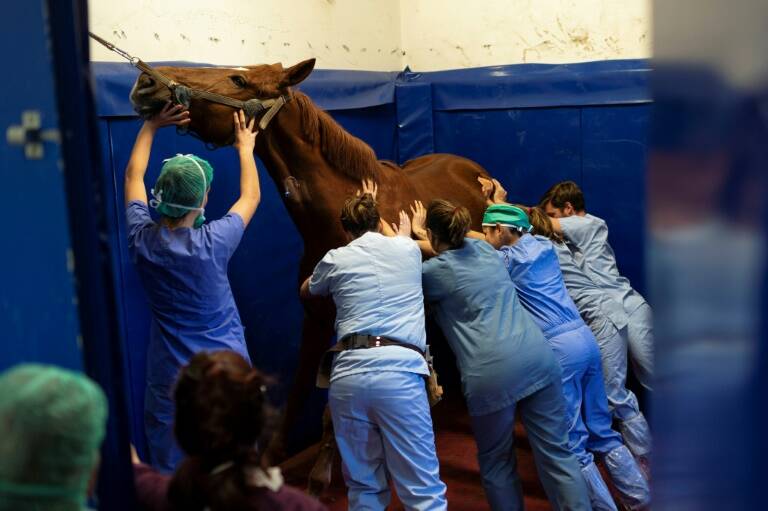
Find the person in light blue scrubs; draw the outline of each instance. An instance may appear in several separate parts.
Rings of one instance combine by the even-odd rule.
[[[623,332],[629,320],[621,304],[615,301],[590,278],[584,267],[583,255],[576,247],[565,240],[554,231],[551,220],[541,208],[535,207],[527,209],[534,233],[550,239],[557,254],[565,285],[580,314],[595,335],[601,352],[604,382],[609,405],[613,418],[619,422],[619,429],[626,445],[642,466],[649,460],[651,449],[651,436],[648,424],[641,411],[636,397],[626,386],[627,364],[627,343]]]
[[[483,240],[466,238],[470,223],[469,211],[445,201],[431,202],[426,213],[419,202],[414,207],[414,233],[440,254],[422,264],[424,296],[455,355],[478,449],[478,458],[483,486],[492,510],[523,510],[523,496],[513,443],[515,416],[519,415],[525,426],[540,479],[554,510],[591,510],[587,489],[576,458],[569,448],[559,365],[539,328],[519,301],[515,288],[494,249]]]
[[[204,224],[204,210],[213,177],[213,170],[209,163],[195,155],[178,155],[165,161],[152,193],[153,198],[149,203],[161,215],[158,223],[150,216],[144,180],[153,139],[158,128],[167,125],[186,125],[190,115],[179,107],[168,104],[160,113],[145,122],[139,132],[126,170],[125,183],[126,223],[129,253],[143,285],[152,314],[147,363],[147,385],[145,399],[145,427],[151,464],[164,473],[172,472],[182,457],[172,432],[174,412],[172,390],[178,370],[200,351],[230,349],[249,359],[242,325],[227,275],[228,263],[260,201],[260,189],[253,152],[256,136],[253,119],[247,124],[242,111],[234,114],[235,140],[241,166],[241,196],[223,218]]]
[[[640,383],[648,390],[652,390],[654,341],[653,330],[652,310],[642,295],[632,288],[630,281],[619,272],[614,252],[608,241],[608,226],[604,220],[586,212],[583,192],[575,182],[565,181],[552,186],[541,199],[540,206],[552,219],[553,228],[576,247],[583,255],[590,278],[594,281],[617,302],[622,305],[628,318],[627,326],[622,332],[628,345],[631,360],[635,374]]]
[[[343,473],[348,489],[349,510],[384,510],[390,503],[390,477],[406,510],[446,510],[445,485],[440,479],[433,429],[425,383],[429,371],[424,355],[426,341],[421,273],[422,269],[420,248],[410,237],[411,231],[409,217],[402,212],[398,235],[385,237],[375,200],[376,192],[373,183],[366,183],[362,194],[347,200],[342,208],[341,223],[351,241],[347,245],[328,252],[316,266],[312,275],[302,284],[301,295],[305,298],[330,295],[336,304],[336,328],[338,347],[349,346],[335,356],[330,372],[329,405],[337,443],[343,462]]]
[[[594,336],[582,319],[565,286],[555,251],[549,239],[530,234],[531,226],[526,211],[508,204],[495,204],[488,207],[483,219],[483,230],[487,241],[497,249],[517,290],[524,307],[529,311],[547,339],[561,365],[563,390],[566,403],[566,417],[569,427],[570,447],[579,459],[589,490],[593,508],[597,510],[616,510],[615,505],[594,462],[593,452],[601,455],[624,504],[633,509],[646,507],[651,499],[648,485],[637,463],[622,442],[621,436],[611,428],[611,420],[602,375],[600,353]]]

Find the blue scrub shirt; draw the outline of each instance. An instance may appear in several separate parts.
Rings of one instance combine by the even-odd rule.
[[[131,201],[126,210],[129,253],[142,282],[152,313],[147,362],[147,389],[145,397],[145,426],[151,463],[163,472],[171,473],[182,458],[173,436],[174,409],[172,391],[179,369],[200,351],[233,350],[250,362],[245,342],[243,326],[232,294],[227,274],[228,262],[240,242],[245,227],[242,218],[236,214],[229,214],[198,229],[188,228],[169,229],[152,221],[146,202]]]
[[[559,367],[542,333],[518,299],[518,294],[495,250],[485,241],[466,238],[462,247],[442,253],[423,264],[423,279],[424,295],[456,357],[461,374],[463,390],[471,416],[490,414],[509,406],[560,378]]]
[[[498,251],[523,303],[546,336],[551,331],[573,321],[583,322],[576,307],[565,286],[556,253],[550,240],[539,235],[523,234],[514,245],[504,246]]]

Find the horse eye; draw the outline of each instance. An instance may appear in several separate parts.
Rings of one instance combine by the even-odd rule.
[[[233,75],[229,77],[233,84],[238,87],[241,88],[245,88],[247,85],[245,78],[239,75]]]

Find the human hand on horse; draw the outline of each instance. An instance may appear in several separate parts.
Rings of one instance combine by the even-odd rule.
[[[362,183],[362,190],[358,190],[355,195],[358,196],[366,194],[370,194],[375,201],[377,197],[378,185],[371,179],[365,179]]]
[[[248,152],[252,153],[255,147],[255,140],[259,130],[254,130],[255,121],[255,117],[252,117],[248,122],[242,109],[237,112],[233,112],[235,139],[233,146],[236,150]]]
[[[401,210],[399,213],[399,225],[392,224],[393,229],[397,235],[406,237],[411,238],[411,222],[410,218],[406,212]]]
[[[421,201],[415,201],[410,207],[412,215],[412,219],[411,221],[413,234],[420,240],[427,240],[428,238],[426,231],[426,210]]]
[[[183,126],[189,124],[191,121],[189,111],[182,106],[184,105],[175,105],[169,101],[168,101],[160,112],[156,114],[149,119],[145,121],[145,126],[155,130],[165,126],[174,125]]]
[[[507,203],[507,192],[497,179],[489,179],[479,176],[477,179],[481,186],[482,192],[486,199],[488,205],[504,203]]]

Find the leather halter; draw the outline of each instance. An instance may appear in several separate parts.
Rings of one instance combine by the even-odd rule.
[[[244,101],[208,91],[192,88],[172,80],[138,58],[132,56],[118,47],[93,33],[89,31],[89,36],[110,50],[125,58],[132,65],[168,88],[175,103],[180,104],[188,108],[192,99],[200,99],[234,108],[238,110],[242,109],[249,119],[266,111],[259,121],[259,129],[264,130],[283,106],[293,98],[288,94],[282,95],[277,98],[263,99],[255,98]]]

